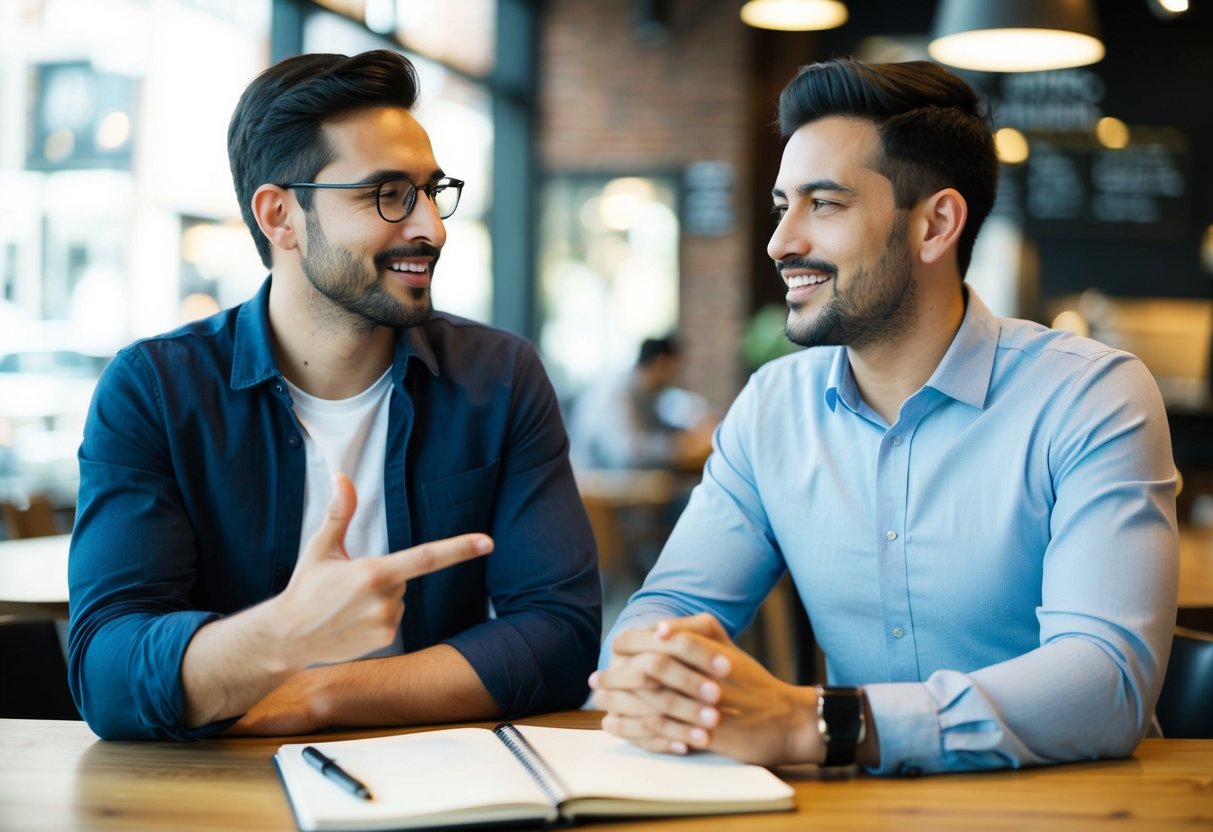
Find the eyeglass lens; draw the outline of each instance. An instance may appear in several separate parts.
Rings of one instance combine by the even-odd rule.
[[[392,222],[400,222],[413,210],[417,197],[417,188],[406,179],[392,179],[381,183],[378,192],[378,206],[383,219]],[[453,214],[459,202],[460,189],[443,179],[436,183],[422,188],[433,202],[440,219],[446,219]]]

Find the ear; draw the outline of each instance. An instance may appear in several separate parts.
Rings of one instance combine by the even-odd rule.
[[[271,184],[265,184],[257,189],[252,198],[253,214],[261,231],[276,248],[287,250],[296,249],[301,241],[296,233],[292,218],[292,206],[297,205],[287,190]]]
[[[950,252],[954,253],[961,233],[967,221],[967,203],[959,192],[952,188],[946,188],[924,199],[915,210],[920,219],[919,256],[922,261],[928,263],[938,263]]]

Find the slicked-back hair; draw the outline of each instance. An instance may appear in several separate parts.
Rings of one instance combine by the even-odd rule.
[[[966,275],[977,233],[995,203],[999,172],[990,115],[968,83],[942,67],[928,61],[870,64],[852,59],[836,59],[804,66],[782,92],[779,105],[779,129],[785,139],[806,123],[830,116],[851,116],[873,121],[880,138],[883,155],[874,168],[892,182],[897,208],[913,208],[919,201],[944,188],[953,187],[965,198],[969,215],[956,247],[960,278]]]
[[[264,266],[271,267],[271,245],[256,223],[252,207],[252,196],[262,184],[309,181],[336,156],[321,130],[322,124],[350,112],[381,106],[413,109],[420,89],[415,68],[407,58],[391,50],[375,50],[352,56],[314,53],[290,57],[266,69],[251,82],[237,104],[228,128],[229,161],[242,215],[251,232]],[[311,208],[311,189],[299,189],[296,197],[304,210]]]

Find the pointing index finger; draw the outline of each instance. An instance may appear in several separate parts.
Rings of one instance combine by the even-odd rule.
[[[464,534],[456,537],[433,541],[383,556],[380,561],[398,581],[405,582],[413,578],[432,573],[465,561],[488,554],[494,547],[493,539],[483,534]]]

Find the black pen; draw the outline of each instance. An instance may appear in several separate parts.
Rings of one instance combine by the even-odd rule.
[[[305,760],[315,768],[325,777],[335,782],[342,788],[356,796],[366,800],[373,799],[367,787],[361,782],[342,769],[334,760],[328,757],[314,747],[308,746],[303,749],[302,754]]]

